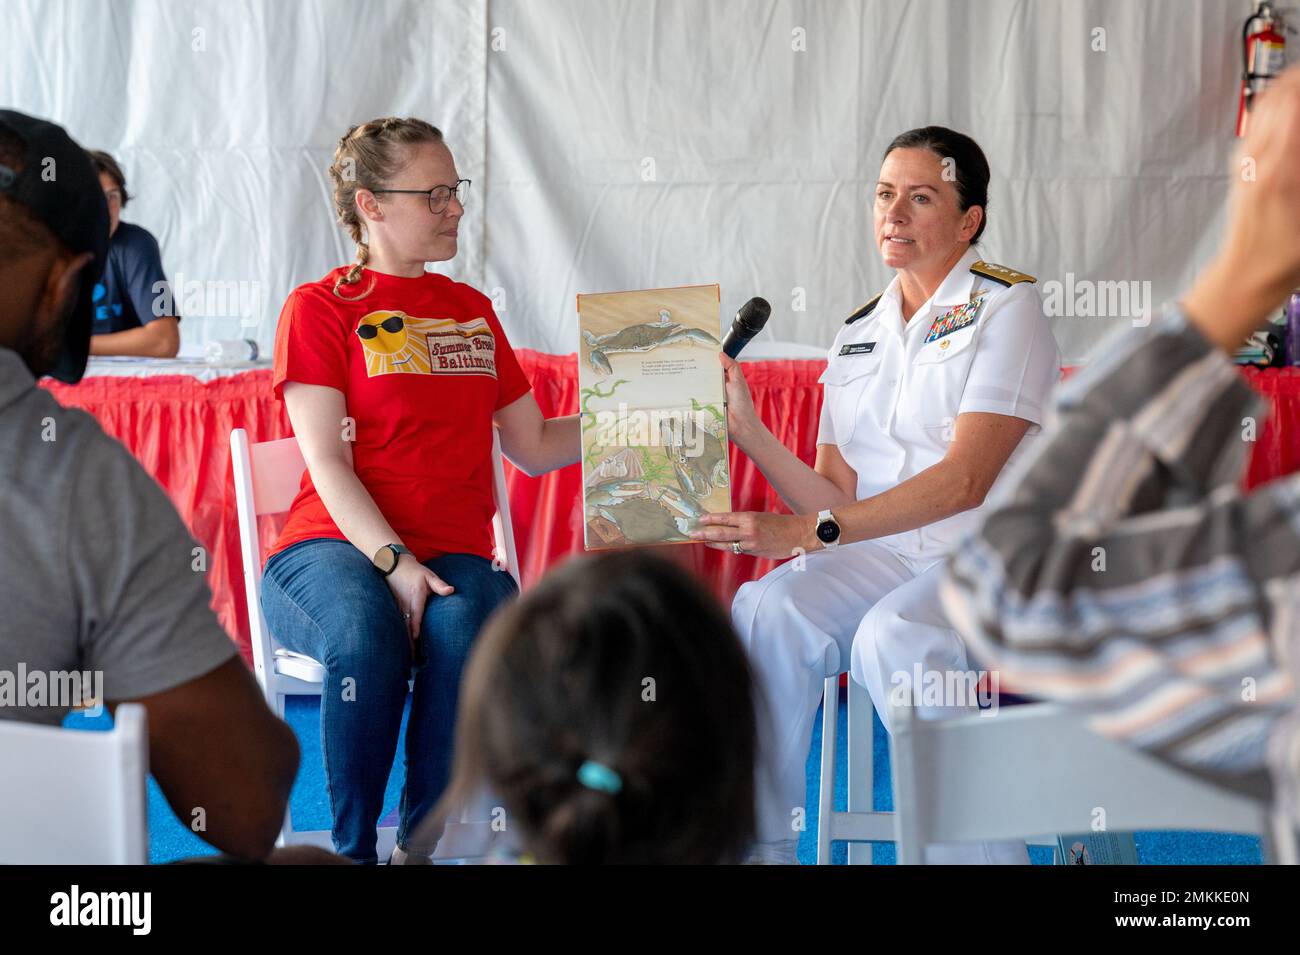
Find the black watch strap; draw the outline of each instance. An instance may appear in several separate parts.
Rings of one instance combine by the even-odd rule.
[[[380,548],[372,562],[384,578],[388,577],[394,572],[400,560],[401,554],[413,554],[410,550],[400,543],[389,543]],[[385,569],[380,563],[380,555],[385,551],[389,551],[392,556],[392,562]]]

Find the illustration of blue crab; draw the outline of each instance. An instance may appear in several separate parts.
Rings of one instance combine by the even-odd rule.
[[[613,374],[608,356],[612,354],[647,352],[661,346],[683,341],[715,346],[719,345],[718,339],[702,329],[686,327],[672,320],[670,313],[667,309],[660,309],[658,321],[629,326],[611,334],[596,336],[589,331],[583,330],[583,338],[590,347],[589,362],[594,371],[602,375]]]

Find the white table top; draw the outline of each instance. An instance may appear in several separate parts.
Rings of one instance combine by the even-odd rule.
[[[196,378],[201,381],[209,381],[254,370],[272,368],[272,362],[266,359],[255,361],[209,361],[199,358],[158,359],[154,358],[92,356],[88,362],[84,377],[147,377],[171,375],[182,375]]]
[[[198,357],[182,357],[171,359],[109,356],[91,356],[84,377],[148,377],[170,375],[183,375],[206,381],[272,367],[270,358],[251,361],[209,360]],[[826,348],[782,341],[762,341],[750,343],[741,353],[741,361],[755,361],[785,359],[826,359]]]
[[[816,359],[825,360],[829,348],[785,341],[770,340],[768,341],[751,341],[740,354],[740,361],[753,361],[791,359]]]

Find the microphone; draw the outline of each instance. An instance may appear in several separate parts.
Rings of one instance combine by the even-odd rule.
[[[771,305],[762,297],[755,297],[746,302],[738,311],[732,325],[722,341],[722,350],[729,358],[736,359],[741,350],[748,344],[751,339],[763,329],[771,313]]]

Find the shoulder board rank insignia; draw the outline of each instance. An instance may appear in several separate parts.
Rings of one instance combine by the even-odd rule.
[[[969,268],[971,273],[996,281],[1007,287],[1023,282],[1036,283],[1036,277],[1003,266],[982,261],[978,261]]]
[[[851,315],[845,322],[846,325],[850,325],[862,318],[870,314],[884,293],[879,293]]]

